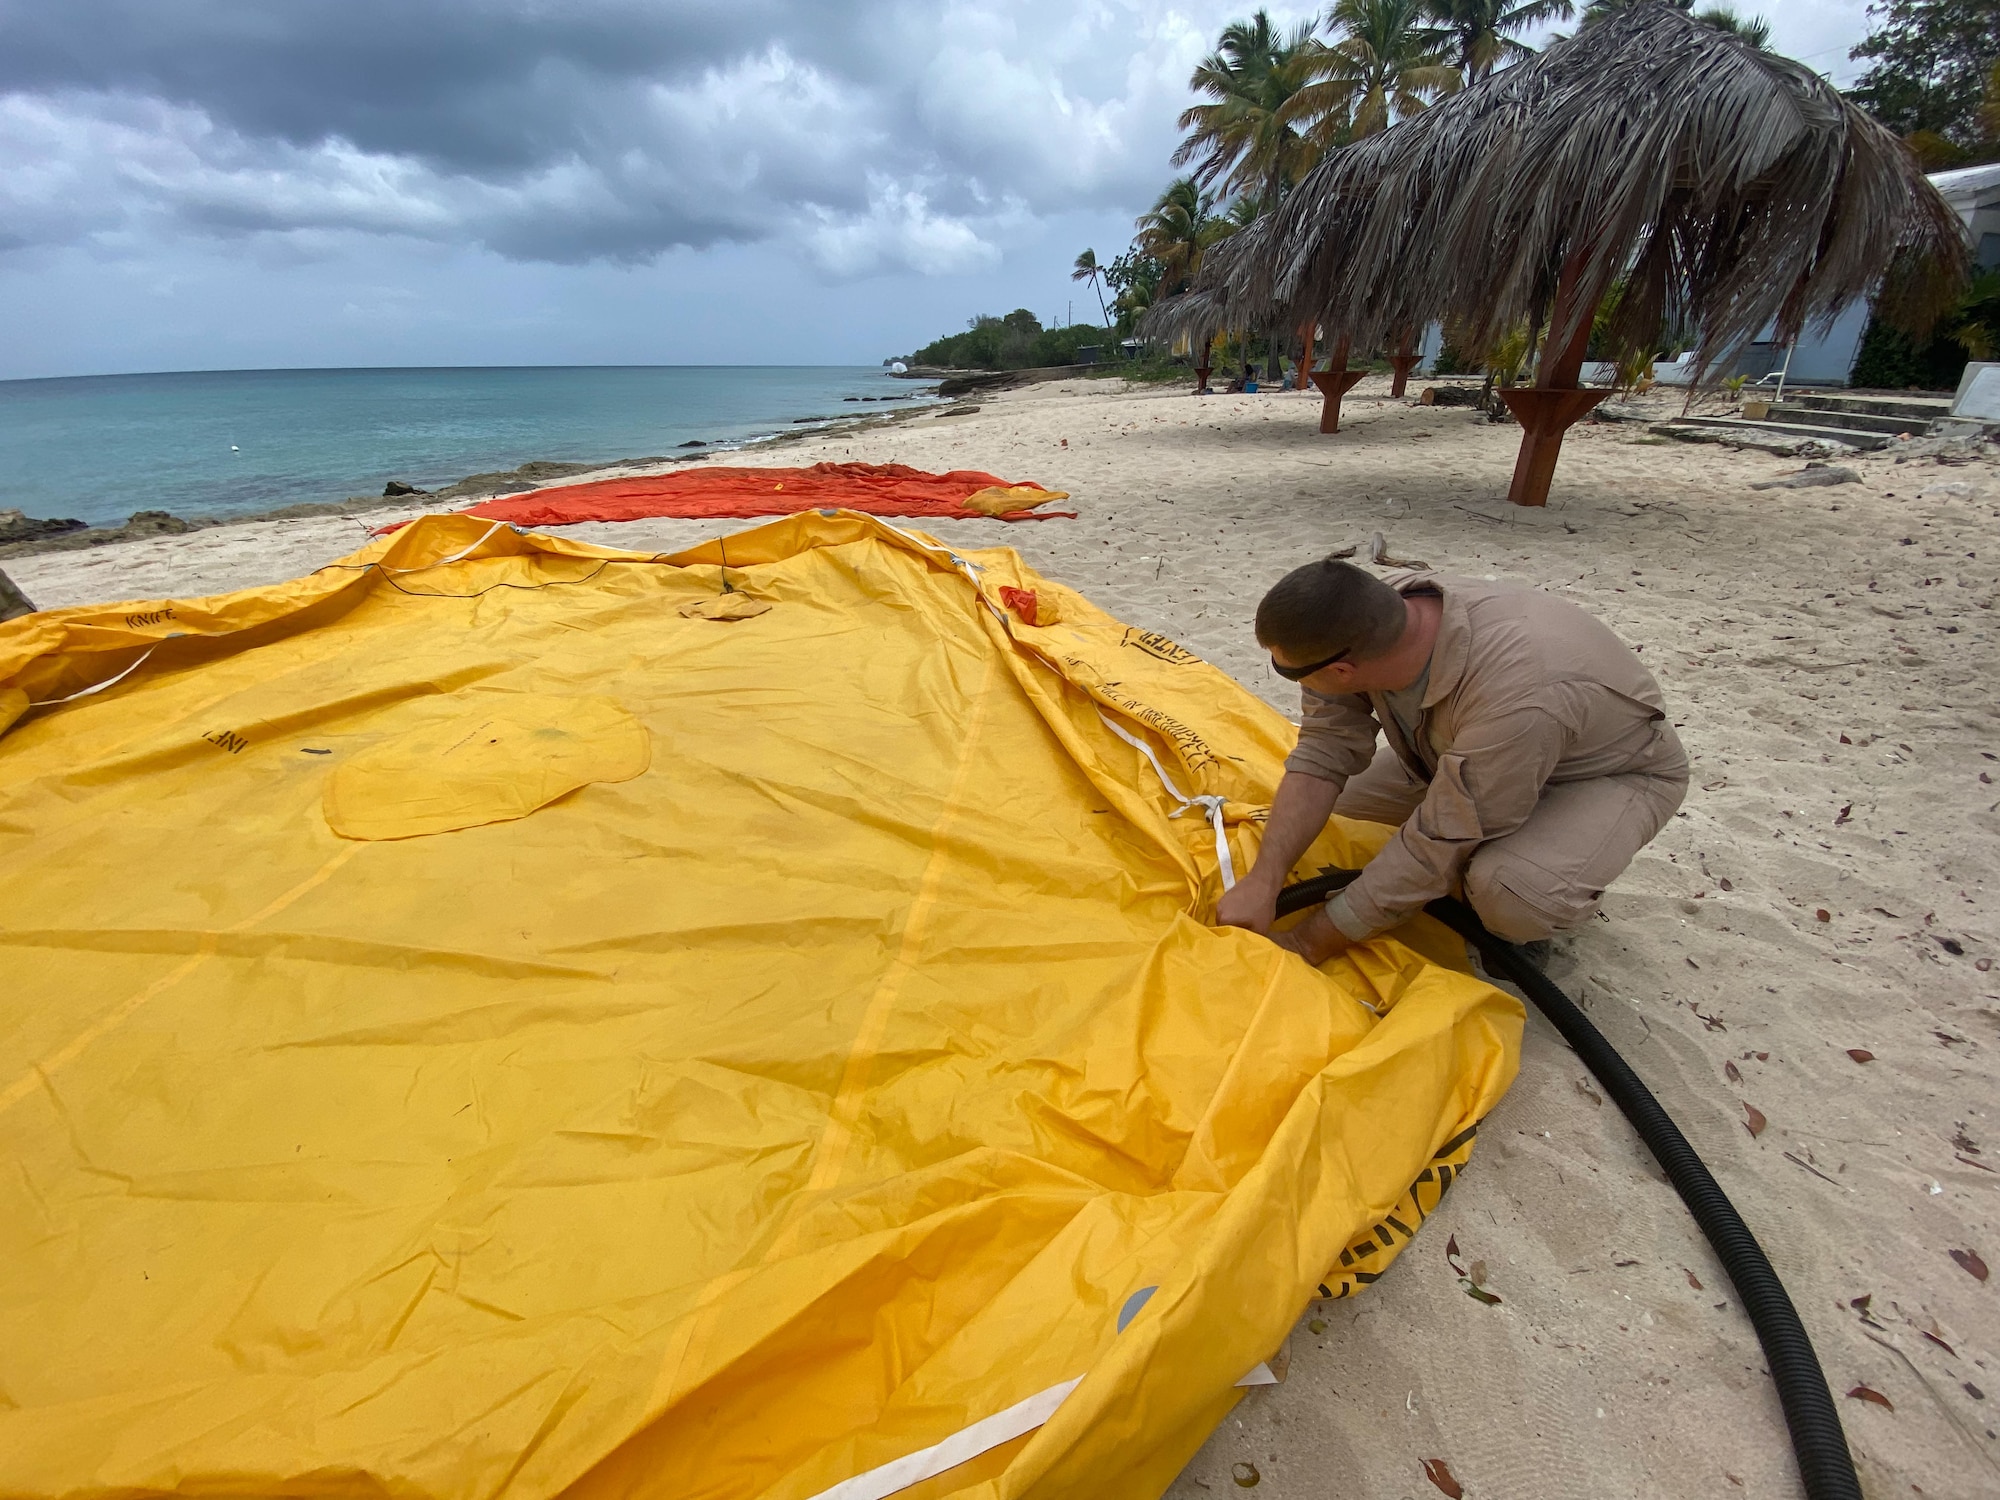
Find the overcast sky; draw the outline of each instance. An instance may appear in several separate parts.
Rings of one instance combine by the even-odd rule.
[[[1027,306],[1043,318],[1095,314],[1095,299],[1067,271],[1085,245],[1109,261],[1166,179],[1189,72],[1222,25],[1252,5],[1110,0],[0,0],[0,378],[141,370],[363,365],[638,363],[871,363],[961,326],[972,313]],[[1775,47],[1846,83],[1848,48],[1865,33],[1865,0],[1768,0],[1738,7],[1773,21]],[[1308,7],[1271,5],[1274,17],[1305,18]]]

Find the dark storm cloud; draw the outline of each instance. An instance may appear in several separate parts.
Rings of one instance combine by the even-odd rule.
[[[673,85],[762,50],[778,37],[805,58],[842,65],[870,55],[844,39],[877,30],[895,7],[866,0],[822,3],[647,3],[643,0],[579,0],[572,4],[477,0],[446,4],[407,0],[57,0],[8,0],[0,6],[0,89],[35,93],[124,92],[197,109],[236,131],[304,147],[335,135],[367,151],[403,154],[456,170],[518,169],[591,144],[590,99],[641,81]]]
[[[484,244],[511,258],[641,260],[672,247],[775,238],[835,275],[897,264],[928,272],[989,264],[1008,229],[1045,212],[1134,200],[1158,177],[1187,63],[1209,25],[1135,0],[736,0],[732,3],[528,0],[0,0],[0,220],[21,243],[127,245],[162,235],[381,234]]]

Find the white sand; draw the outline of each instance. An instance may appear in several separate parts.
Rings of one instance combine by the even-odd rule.
[[[2000,721],[1995,694],[2000,471],[1853,459],[1862,484],[1753,493],[1747,483],[1796,470],[1796,461],[1674,444],[1609,424],[1573,432],[1546,513],[1503,504],[1517,432],[1465,412],[1391,404],[1373,379],[1348,400],[1346,431],[1318,436],[1316,396],[1191,397],[1183,391],[1056,384],[983,399],[977,415],[939,416],[776,449],[768,462],[847,458],[984,469],[1072,490],[1081,521],[931,523],[957,545],[1008,545],[1126,619],[1173,635],[1293,714],[1296,699],[1264,666],[1246,624],[1260,592],[1289,566],[1384,530],[1392,553],[1566,592],[1644,649],[1696,763],[1687,808],[1606,897],[1606,915],[1568,942],[1551,969],[1662,1098],[1761,1237],[1814,1335],[1871,1497],[2000,1495],[2000,1281],[1979,1283],[1947,1254],[1969,1249],[2000,1265],[2000,988],[1994,890],[2000,871]],[[1418,1461],[1443,1458],[1471,1497],[1782,1496],[1799,1493],[1776,1398],[1734,1294],[1663,1177],[1552,1030],[1531,1019],[1519,1083],[1485,1126],[1472,1170],[1392,1273],[1358,1300],[1308,1312],[1294,1336],[1288,1382],[1246,1398],[1169,1493],[1237,1494],[1233,1465],[1255,1464],[1261,1496],[1397,1500],[1434,1494]],[[247,525],[3,565],[41,605],[212,592],[296,575],[360,543],[352,518]],[[574,527],[590,539],[636,548],[687,545],[719,529],[713,521]],[[1503,1301],[1490,1307],[1465,1296],[1444,1255],[1451,1236]],[[1894,1411],[1842,1395],[1861,1384],[1884,1394]],[[1744,1105],[1770,1122],[1753,1140]]]

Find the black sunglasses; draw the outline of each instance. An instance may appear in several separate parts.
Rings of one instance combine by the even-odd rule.
[[[1318,662],[1303,666],[1288,666],[1281,664],[1273,657],[1270,663],[1273,670],[1282,677],[1290,681],[1297,682],[1329,666],[1339,662],[1350,654],[1351,648],[1347,648]]]

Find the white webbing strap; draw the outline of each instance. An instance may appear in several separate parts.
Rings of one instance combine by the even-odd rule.
[[[978,576],[985,566],[970,561],[948,547],[926,541],[912,532],[877,518],[872,518],[885,529],[901,537],[914,548],[933,554],[942,554],[971,583],[980,602],[1011,632],[1011,626],[1007,614],[986,596]]]
[[[1219,795],[1207,794],[1188,795],[1182,792],[1172,779],[1150,745],[1125,729],[1100,707],[1100,718],[1117,736],[1140,751],[1152,766],[1167,791],[1180,805],[1169,817],[1177,817],[1188,808],[1198,806],[1204,809],[1214,831],[1218,863],[1224,890],[1231,890],[1236,882],[1232,857],[1227,838],[1223,812],[1226,799]]]
[[[114,676],[61,698],[31,702],[29,707],[56,706],[101,692],[111,687],[136,671],[158,648],[154,646],[148,649],[128,667]]]
[[[1100,716],[1113,733],[1140,751],[1152,766],[1167,791],[1180,805],[1169,817],[1177,817],[1189,808],[1198,806],[1205,810],[1214,832],[1218,864],[1224,891],[1233,889],[1236,878],[1225,826],[1223,810],[1226,798],[1210,794],[1186,795],[1176,785],[1151,747],[1142,739],[1128,732],[1100,707]],[[893,532],[918,549],[944,555],[973,584],[977,597],[1012,634],[1008,614],[987,598],[977,578],[982,566],[962,557],[949,548],[930,543],[903,529],[887,522],[879,522],[885,529]]]
[[[1081,1382],[1081,1375],[1038,1392],[1000,1412],[969,1425],[936,1444],[836,1484],[814,1496],[811,1500],[880,1500],[956,1466],[1043,1425],[1072,1390]]]
[[[479,548],[499,530],[510,525],[506,520],[493,522],[486,532],[469,545],[450,555],[435,561],[407,568],[383,568],[383,571],[400,575],[448,565],[465,559]]]
[[[111,678],[60,698],[31,702],[30,707],[57,706],[101,692],[113,686],[137,670],[158,649],[156,645],[148,649],[128,667]],[[383,568],[386,573],[405,574],[446,565],[463,560],[480,547],[500,529],[511,524],[503,520],[495,522],[473,543],[442,559],[410,568]],[[381,566],[374,564],[361,566]]]
[[[968,1461],[1045,1424],[1084,1377],[1079,1376],[1049,1387],[998,1413],[971,1424],[934,1445],[906,1455],[841,1482],[813,1496],[809,1500],[881,1500]],[[1261,1362],[1235,1384],[1244,1387],[1279,1383],[1268,1362]]]

